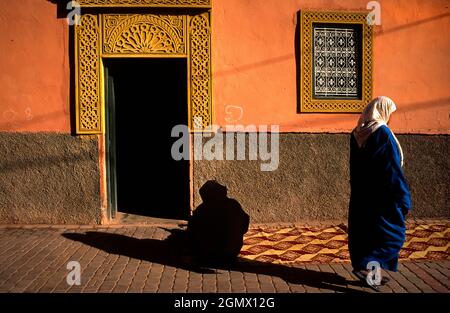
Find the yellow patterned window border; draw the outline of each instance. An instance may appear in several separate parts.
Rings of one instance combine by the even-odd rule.
[[[301,11],[300,14],[300,106],[300,113],[359,113],[372,98],[373,86],[372,74],[373,72],[373,27],[367,23],[367,18],[368,12],[329,12],[307,11]],[[361,61],[361,67],[359,71],[361,88],[360,93],[355,99],[330,99],[314,97],[313,48],[313,27],[320,24],[346,26],[358,26],[361,31],[361,49],[360,53]]]

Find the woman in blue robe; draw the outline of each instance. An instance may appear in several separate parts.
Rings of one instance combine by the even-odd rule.
[[[410,192],[402,169],[403,163],[403,155],[401,147],[397,139],[387,125],[391,114],[397,109],[394,102],[387,97],[378,97],[370,102],[362,113],[357,126],[352,133],[350,145],[350,182],[351,190],[348,227],[349,247],[350,256],[354,272],[359,278],[366,277],[368,273],[367,268],[369,262],[377,261],[382,269],[397,272],[399,253],[405,241],[405,216],[411,208]]]

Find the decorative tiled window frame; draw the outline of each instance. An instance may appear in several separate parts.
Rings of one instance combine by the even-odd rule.
[[[103,64],[105,58],[120,58],[137,57],[141,58],[158,57],[165,57],[186,58],[188,69],[188,96],[189,126],[196,130],[207,129],[212,123],[211,43],[210,0],[78,0],[82,8],[79,25],[75,25],[75,86],[76,134],[100,134],[104,132],[105,126],[105,106]],[[159,11],[144,14],[128,13],[125,9],[118,12],[116,8],[113,13],[103,10],[100,14],[83,8],[100,8],[118,7],[129,8],[135,7],[148,8],[172,7],[184,8],[195,8],[200,10],[185,10],[173,15],[163,14]],[[155,31],[163,40],[153,41],[151,35]]]
[[[300,112],[319,113],[354,113],[361,112],[367,103],[369,103],[372,97],[373,47],[373,27],[367,23],[367,18],[368,12],[332,12],[300,11],[300,101]],[[322,99],[313,97],[313,26],[314,23],[335,24],[346,24],[361,25],[361,33],[362,39],[361,50],[361,95],[359,99]]]

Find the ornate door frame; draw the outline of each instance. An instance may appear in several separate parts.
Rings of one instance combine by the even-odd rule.
[[[197,130],[205,129],[212,124],[211,40],[211,0],[77,0],[81,7],[80,21],[75,27],[75,78],[76,134],[103,134],[105,130],[105,97],[104,93],[103,60],[107,58],[127,58],[131,57],[146,58],[150,57],[165,58],[174,57],[187,59],[188,69],[188,126]],[[144,13],[136,13],[135,7],[145,9]],[[177,13],[173,15],[173,10],[165,10],[177,8]],[[92,8],[100,9],[92,12]]]

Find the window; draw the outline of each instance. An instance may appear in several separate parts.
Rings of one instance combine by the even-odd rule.
[[[355,13],[301,12],[301,19],[300,46],[301,55],[300,82],[301,86],[300,105],[301,112],[360,112],[372,97],[372,29],[366,22],[367,13]]]
[[[361,39],[360,33],[356,27],[322,24],[313,24],[313,52],[314,68],[313,73],[314,89],[313,98],[320,99],[361,99],[361,85],[359,81],[360,77],[359,73],[361,68],[359,55]]]

